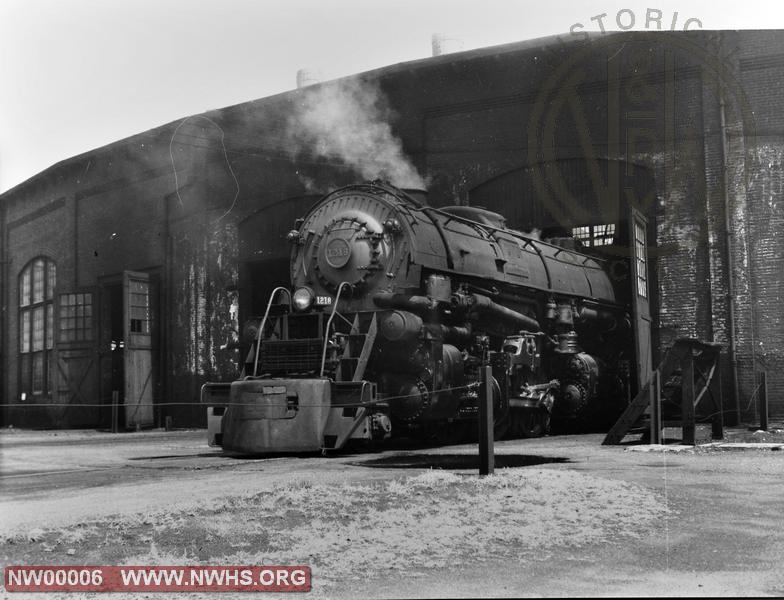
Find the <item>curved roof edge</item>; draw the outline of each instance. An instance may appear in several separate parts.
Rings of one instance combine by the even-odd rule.
[[[543,51],[551,49],[556,45],[562,48],[578,46],[597,39],[627,35],[635,33],[630,31],[622,32],[588,32],[582,31],[578,34],[566,33],[484,47],[406,61],[352,74],[313,84],[317,86],[357,77],[375,77],[392,74],[406,70],[416,69],[457,62],[467,62],[478,59],[539,48]],[[175,127],[184,119],[204,115],[210,115],[263,102],[273,102],[300,91],[296,88],[271,95],[184,116],[160,125],[144,130],[109,143],[61,160],[8,189],[0,195],[0,202],[3,202],[29,185],[34,185],[43,176],[53,174],[72,165],[128,143],[142,135],[152,132],[162,132],[168,128]],[[696,37],[713,32],[708,30],[641,32],[646,33],[689,35]]]

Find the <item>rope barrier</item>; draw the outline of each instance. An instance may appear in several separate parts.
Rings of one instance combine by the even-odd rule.
[[[112,402],[94,403],[58,403],[50,402],[44,403],[24,402],[16,403],[0,403],[0,408],[112,408]],[[379,396],[374,402],[340,403],[298,403],[297,408],[313,408],[317,407],[336,408],[348,408],[362,406],[370,406],[388,401],[419,397],[421,393],[390,396]],[[225,402],[217,401],[213,403],[198,401],[200,402],[160,402],[128,403],[127,406],[141,407],[146,406],[158,407],[191,406],[207,407],[216,404],[226,404],[239,407],[249,407],[258,406],[258,402]],[[481,385],[480,381],[464,385],[444,388],[436,390],[428,390],[428,394],[433,394],[456,391],[476,389]],[[736,414],[732,409],[717,411],[699,416],[699,419],[708,419],[719,414]],[[126,406],[125,402],[120,402],[117,406]],[[751,397],[757,393],[756,388]]]
[[[112,406],[112,402],[104,403],[21,403],[0,403],[0,407],[59,407],[108,408]],[[297,407],[319,407],[342,408],[375,404],[387,401],[418,397],[422,394],[403,395],[378,397],[376,401],[372,402],[345,404],[347,403],[318,403],[308,404],[298,403]],[[208,407],[211,403],[203,402],[148,402],[144,403],[128,403],[128,406],[151,406],[155,407],[172,406],[195,406]],[[443,388],[436,390],[428,390],[428,393],[432,394],[477,388],[480,383],[471,383],[467,385]],[[258,406],[258,403],[238,403],[232,402],[230,406]],[[117,404],[125,406],[124,402]],[[215,402],[220,405],[224,402]]]

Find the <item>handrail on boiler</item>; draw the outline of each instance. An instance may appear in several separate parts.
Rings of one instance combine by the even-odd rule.
[[[324,340],[321,363],[320,376],[324,377],[324,371],[327,347],[330,339],[329,335],[331,324],[336,313],[342,291],[345,286],[351,287],[350,283],[344,281],[339,285],[329,318],[326,325],[324,336]]]
[[[253,374],[254,378],[257,374],[258,364],[262,337],[265,325],[268,318],[271,307],[276,294],[281,291],[285,292],[288,296],[289,307],[291,307],[292,299],[291,293],[289,289],[285,287],[279,286],[272,291],[267,305],[266,310],[261,322],[257,334]]]

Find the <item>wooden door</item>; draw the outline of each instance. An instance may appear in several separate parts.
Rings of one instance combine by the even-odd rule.
[[[641,212],[630,206],[629,224],[630,228],[629,235],[632,267],[631,292],[634,324],[637,378],[638,390],[642,389],[649,379],[652,372],[652,351],[651,330],[649,270],[647,246],[647,220]]]
[[[62,417],[59,425],[65,427],[95,427],[101,425],[101,401],[98,386],[98,349],[95,322],[95,290],[88,289],[73,293],[61,293],[57,299],[57,342],[56,363],[57,400],[63,407]]]
[[[151,294],[151,284],[149,274],[145,273],[126,271],[123,275],[124,378],[124,394],[125,426],[130,429],[152,426],[154,422],[153,399],[154,394],[153,369]]]

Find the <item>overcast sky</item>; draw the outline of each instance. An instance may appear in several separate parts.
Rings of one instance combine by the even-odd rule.
[[[325,78],[333,78],[431,55],[431,35],[436,32],[460,38],[468,49],[568,32],[573,23],[583,23],[585,30],[599,30],[599,20],[609,30],[618,30],[618,11],[624,27],[635,16],[634,30],[646,29],[646,8],[662,11],[662,27],[681,29],[688,18],[699,19],[704,29],[784,28],[784,8],[772,0],[634,1],[581,0],[576,2],[513,0],[0,0],[0,191],[4,191],[61,160],[185,116],[293,89],[297,70],[304,67],[320,71]]]

